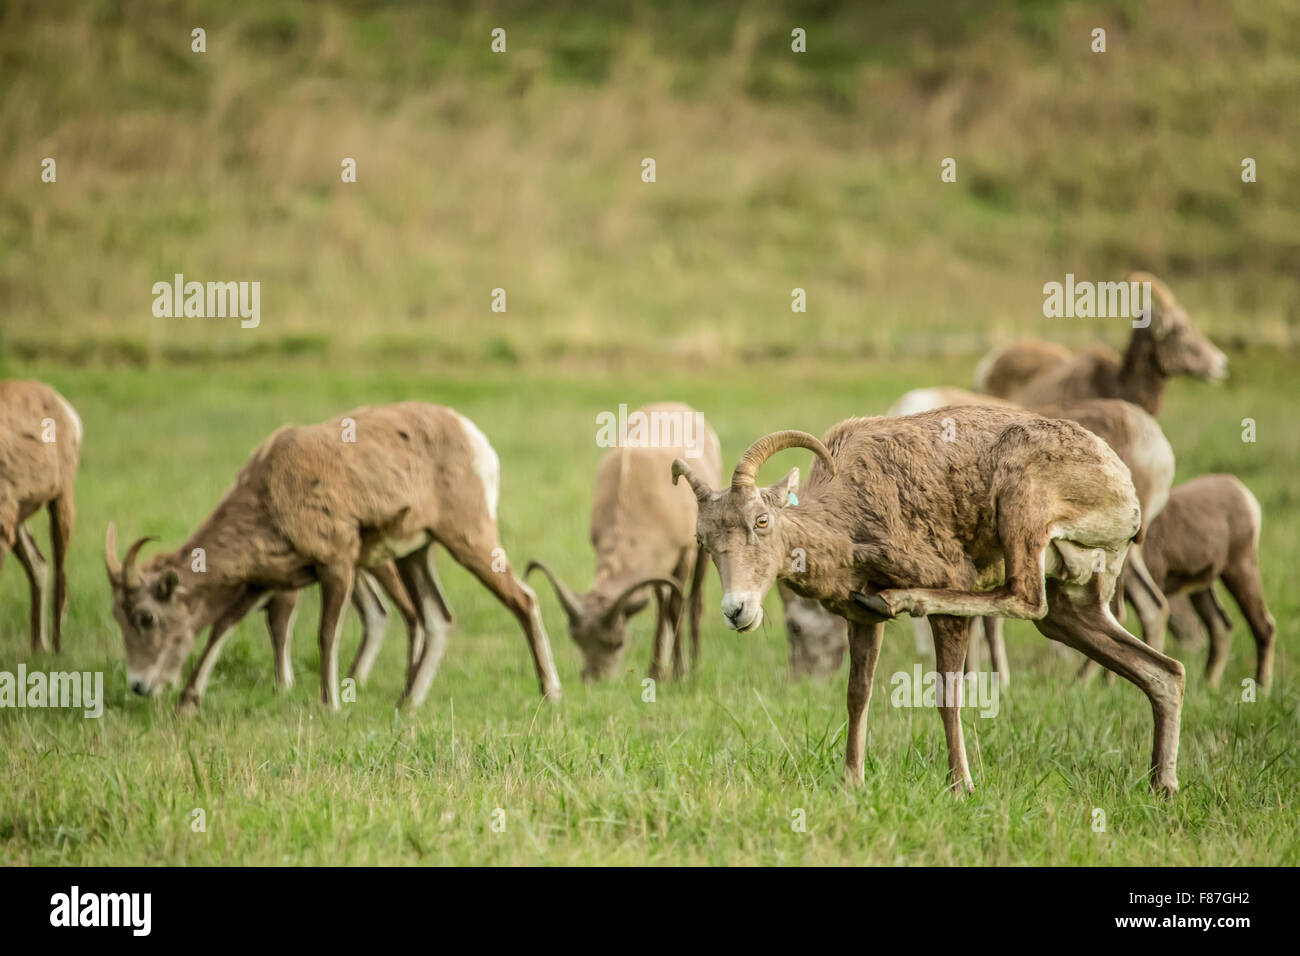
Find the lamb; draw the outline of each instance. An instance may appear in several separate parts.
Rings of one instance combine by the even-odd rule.
[[[1093,349],[1068,358],[1058,348],[1045,343],[1023,343],[993,352],[980,362],[976,387],[997,397],[1005,398],[1027,407],[1093,397],[1121,398],[1139,405],[1152,416],[1158,414],[1169,377],[1186,374],[1217,384],[1227,375],[1227,357],[1196,329],[1166,285],[1149,273],[1130,273],[1125,282],[1150,282],[1153,295],[1149,326],[1134,329],[1123,359],[1104,349]]]
[[[1151,701],[1154,723],[1151,787],[1168,794],[1175,793],[1179,724],[1185,681],[1183,666],[1130,635],[1109,611],[1122,563],[1141,523],[1139,502],[1126,466],[1102,440],[1073,421],[1048,419],[1017,409],[969,405],[900,418],[857,418],[833,426],[822,441],[802,431],[776,431],[751,445],[734,470],[730,487],[717,492],[682,460],[673,462],[673,478],[686,477],[698,500],[697,534],[718,570],[724,592],[721,606],[726,626],[745,634],[760,626],[763,596],[776,579],[849,621],[850,664],[845,775],[852,784],[863,782],[867,709],[886,620],[899,614],[932,615],[938,671],[945,676],[938,706],[948,742],[950,784],[957,793],[973,790],[959,719],[961,673],[973,616],[997,616],[1030,619],[1046,637],[1076,648],[1137,685]],[[765,490],[754,483],[759,467],[775,453],[797,446],[817,453],[806,490],[796,498],[797,468]]]
[[[343,609],[352,592],[358,568],[373,569],[393,560],[417,612],[423,637],[401,701],[417,707],[425,697],[446,648],[448,623],[441,610],[433,572],[436,545],[441,544],[515,615],[527,637],[543,697],[557,699],[561,689],[535,594],[514,575],[496,534],[499,464],[495,451],[477,426],[450,408],[417,402],[361,408],[318,425],[279,428],[255,453],[216,508],[180,548],[137,567],[137,556],[146,539],[136,540],[119,563],[114,525],[108,528],[105,560],[113,593],[114,613],[124,632],[130,685],[137,694],[152,695],[164,684],[176,684],[200,630],[212,628],[196,672],[210,670],[232,626],[279,591],[295,591],[315,580],[321,585],[321,699],[331,710],[339,708],[338,645]],[[179,704],[186,711],[199,706],[192,681]],[[191,558],[201,548],[205,570],[196,570]]]
[[[62,651],[62,630],[68,595],[66,560],[75,518],[74,486],[83,434],[82,422],[74,409],[58,392],[43,383],[27,380],[0,380],[0,567],[11,548],[28,576],[30,600],[30,640],[33,651],[46,651],[51,643],[55,654]],[[48,600],[49,566],[26,523],[41,508],[48,510],[54,573],[52,615]]]
[[[583,681],[595,681],[611,675],[620,665],[627,641],[627,620],[647,603],[652,585],[658,610],[649,674],[656,681],[668,678],[670,651],[673,677],[683,677],[686,669],[678,633],[686,583],[690,579],[691,667],[698,667],[704,560],[694,535],[696,505],[691,493],[671,485],[667,478],[673,459],[687,455],[686,441],[694,434],[697,469],[712,480],[720,480],[721,462],[719,439],[700,413],[685,404],[666,402],[647,405],[638,410],[653,436],[667,425],[672,433],[652,442],[635,441],[610,450],[597,465],[589,536],[596,553],[596,570],[590,591],[575,593],[549,567],[537,559],[529,562],[525,574],[540,570],[550,582],[565,613],[569,631],[584,656]]]
[[[1257,647],[1256,682],[1263,692],[1271,686],[1275,623],[1265,603],[1258,561],[1261,510],[1257,499],[1236,477],[1226,474],[1212,474],[1196,478],[1174,488],[1165,509],[1150,523],[1144,547],[1147,565],[1156,584],[1169,595],[1187,595],[1210,635],[1206,676],[1211,687],[1218,687],[1226,665],[1231,642],[1231,623],[1213,588],[1220,579],[1238,604],[1252,632]]]

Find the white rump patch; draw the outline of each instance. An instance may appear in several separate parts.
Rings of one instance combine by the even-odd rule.
[[[905,394],[892,406],[887,413],[890,417],[900,417],[934,410],[950,404],[943,390],[936,388],[923,388],[910,391]]]
[[[60,395],[55,392],[55,396],[65,411],[66,414],[73,424],[74,432],[78,446],[80,446],[83,436],[83,428],[82,421],[73,407]]]
[[[473,422],[456,412],[469,443],[473,456],[472,465],[482,484],[490,516],[495,523],[499,499],[499,488],[500,466],[497,454],[484,434]]]

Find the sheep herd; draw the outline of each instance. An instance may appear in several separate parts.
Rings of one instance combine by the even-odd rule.
[[[656,403],[638,411],[648,418],[697,423],[694,440],[623,441],[606,453],[596,470],[590,518],[595,571],[587,591],[571,588],[539,555],[517,576],[497,533],[500,461],[482,430],[450,408],[415,401],[359,408],[317,425],[281,427],[256,450],[214,510],[177,549],[143,559],[144,537],[119,552],[114,525],[107,528],[105,560],[132,691],[146,696],[179,684],[200,633],[209,637],[179,696],[182,710],[198,708],[223,644],[243,616],[263,610],[274,647],[276,683],[292,684],[289,643],[298,590],[320,584],[321,700],[339,707],[339,638],[349,602],[362,616],[362,642],[348,676],[364,684],[379,650],[391,601],[407,627],[405,704],[419,706],[437,674],[455,620],[436,572],[436,549],[443,548],[515,615],[529,649],[543,698],[559,698],[561,686],[536,594],[524,580],[537,572],[549,582],[583,658],[582,679],[597,680],[621,668],[629,618],[652,601],[657,609],[649,676],[678,679],[699,664],[703,581],[710,558],[721,580],[724,623],[742,634],[760,625],[766,593],[777,584],[784,606],[792,673],[830,675],[849,657],[846,779],[863,780],[866,713],[886,620],[908,614],[942,676],[967,672],[975,620],[1003,684],[1011,680],[1001,620],[1028,619],[1047,637],[1084,654],[1083,677],[1103,667],[1139,686],[1154,709],[1152,788],[1175,792],[1183,665],[1161,653],[1167,625],[1179,636],[1203,624],[1209,637],[1208,681],[1216,686],[1224,671],[1232,625],[1213,588],[1220,580],[1240,607],[1257,645],[1256,682],[1265,691],[1271,680],[1274,624],[1263,597],[1258,564],[1260,505],[1231,475],[1206,475],[1173,488],[1174,452],[1156,421],[1170,376],[1223,379],[1227,360],[1196,328],[1160,280],[1136,274],[1155,291],[1147,325],[1136,326],[1123,356],[1027,341],[996,351],[978,365],[975,392],[941,386],[908,392],[883,416],[848,419],[818,437],[802,431],[774,431],[751,444],[724,485],[719,439],[698,411],[680,403]],[[73,487],[83,435],[76,411],[52,389],[35,381],[0,381],[0,567],[11,550],[29,578],[31,647],[59,651],[68,590],[65,567],[73,520]],[[942,683],[937,705],[947,737],[951,787],[973,790],[962,734],[960,682]],[[805,483],[796,468],[768,487],[755,481],[763,462],[788,448],[809,449],[816,456]],[[44,507],[50,514],[53,573],[31,533],[26,522]],[[1134,606],[1144,641],[1123,628],[1126,604]]]

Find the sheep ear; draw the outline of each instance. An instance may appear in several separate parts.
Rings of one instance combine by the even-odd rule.
[[[777,507],[785,507],[791,505],[797,505],[798,501],[797,496],[800,475],[798,467],[794,467],[781,479],[766,489],[770,494],[772,500]]]
[[[158,583],[156,592],[159,599],[165,601],[170,600],[174,593],[179,582],[179,575],[175,569],[168,571],[161,579]]]

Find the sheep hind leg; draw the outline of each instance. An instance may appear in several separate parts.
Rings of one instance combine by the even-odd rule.
[[[1271,686],[1276,625],[1265,601],[1257,559],[1252,555],[1249,560],[1229,566],[1222,575],[1222,580],[1245,616],[1255,641],[1257,650],[1256,684],[1266,693]]]
[[[278,690],[286,691],[294,687],[294,676],[290,651],[291,646],[293,626],[298,604],[298,595],[296,591],[277,591],[270,596],[265,608],[267,625],[271,637],[274,656],[275,683]]]
[[[347,676],[354,679],[359,687],[366,683],[383,643],[389,614],[378,593],[375,581],[367,571],[359,570],[351,598],[362,620],[362,636],[360,645]]]
[[[1213,689],[1218,687],[1227,664],[1232,638],[1231,622],[1212,588],[1191,593],[1189,599],[1196,613],[1209,632],[1209,649],[1206,668],[1207,683]]]
[[[397,568],[406,591],[413,603],[424,635],[418,659],[408,673],[407,684],[398,705],[419,707],[425,699],[438,670],[447,645],[449,626],[435,595],[436,589],[428,569],[428,555],[421,549],[398,560]]]
[[[1153,789],[1171,795],[1178,790],[1176,771],[1181,709],[1185,686],[1184,666],[1137,639],[1116,622],[1108,607],[1115,576],[1104,572],[1085,584],[1065,583],[1053,579],[1047,583],[1048,614],[1034,624],[1044,635],[1078,650],[1138,686],[1147,696],[1152,706],[1154,727],[1150,782]]]

